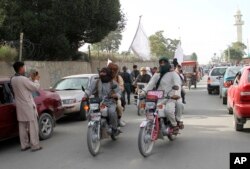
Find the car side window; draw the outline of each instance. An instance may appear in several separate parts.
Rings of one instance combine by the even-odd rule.
[[[0,84],[0,104],[7,104],[12,102],[11,96],[10,95],[7,91],[4,85],[5,84]]]

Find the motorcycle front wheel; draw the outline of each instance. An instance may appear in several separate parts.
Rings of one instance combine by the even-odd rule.
[[[99,134],[99,132],[100,134],[98,125],[97,123],[92,126],[90,126],[88,127],[87,136],[87,142],[89,151],[92,156],[96,156],[99,153],[100,147],[101,142]]]
[[[152,152],[154,144],[154,142],[151,138],[152,128],[153,127],[152,122],[148,122],[145,127],[141,127],[139,132],[138,139],[138,144],[139,152],[140,152],[142,156],[146,157],[150,155]]]

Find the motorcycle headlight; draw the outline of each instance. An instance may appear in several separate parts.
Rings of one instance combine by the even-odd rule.
[[[153,102],[146,102],[146,109],[154,109],[156,104]]]
[[[93,110],[98,110],[99,108],[99,104],[90,104],[90,109]]]

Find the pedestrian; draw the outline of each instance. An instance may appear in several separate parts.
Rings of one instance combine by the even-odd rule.
[[[152,70],[152,75],[153,75],[158,72],[158,68],[157,67],[153,67]]]
[[[23,62],[15,62],[13,66],[14,69],[16,73],[11,79],[11,85],[13,89],[15,102],[16,104],[17,118],[19,125],[19,134],[21,145],[21,151],[25,151],[31,148],[31,151],[37,151],[42,149],[39,142],[38,115],[36,105],[33,98],[32,93],[33,92],[37,91],[39,89],[40,85],[38,81],[40,78],[37,72],[31,76],[31,80],[23,75],[25,75],[25,67]]]
[[[124,82],[124,89],[125,89],[122,93],[123,96],[122,96],[125,100],[125,93],[127,93],[127,102],[129,106],[130,102],[130,98],[131,90],[132,81],[131,77],[129,73],[127,73],[127,67],[125,66],[121,69],[123,69],[123,72],[121,74],[122,77]]]
[[[133,65],[133,71],[131,73],[132,82],[134,82],[139,74],[140,74],[139,70],[136,68],[138,68],[137,65]],[[135,92],[135,87],[133,86],[131,86],[131,89],[134,94]]]

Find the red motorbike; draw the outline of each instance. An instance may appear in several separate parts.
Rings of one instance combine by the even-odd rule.
[[[164,98],[164,91],[148,91],[146,95],[145,107],[146,111],[145,113],[146,117],[146,121],[145,119],[140,125],[140,128],[138,138],[138,147],[140,152],[142,156],[146,157],[150,155],[153,149],[155,141],[158,139],[164,139],[164,136],[167,136],[170,141],[173,141],[179,133],[174,132],[171,127],[171,123],[167,117],[166,116],[164,111],[165,109],[165,104],[161,103],[158,103],[159,100],[164,99],[170,99],[169,94],[172,90],[178,90],[177,86],[174,86],[170,92],[169,92],[168,91],[167,97]],[[183,129],[184,128],[183,124],[179,129]]]

